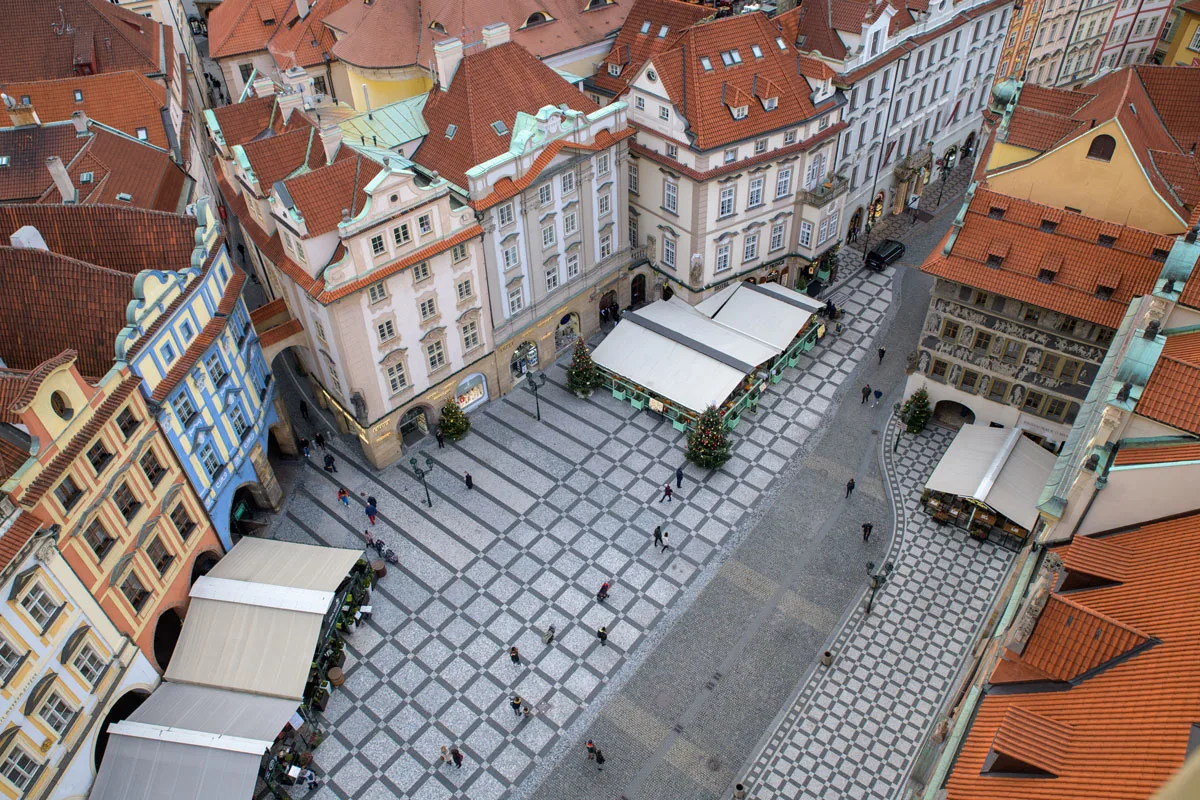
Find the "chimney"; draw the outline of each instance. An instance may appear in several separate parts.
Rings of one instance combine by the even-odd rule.
[[[51,156],[46,159],[46,165],[62,198],[63,204],[73,204],[76,200],[76,192],[65,166],[59,156]]]
[[[448,90],[455,73],[462,59],[463,53],[463,45],[460,39],[452,37],[434,44],[434,51],[438,84],[443,91]]]
[[[6,94],[2,95],[5,107],[12,121],[14,127],[34,126],[40,124],[40,120],[31,104],[22,104],[12,97]]]
[[[287,124],[293,112],[303,106],[303,92],[298,88],[286,93],[278,94],[276,101],[282,116],[283,124]]]
[[[340,128],[336,123],[323,126],[320,130],[320,137],[324,148],[326,159],[326,163],[332,163],[338,152],[342,143],[342,133]]]
[[[88,135],[88,118],[85,111],[81,110],[77,110],[72,113],[71,118],[75,131],[77,137]]]
[[[310,7],[308,0],[296,0],[296,6],[298,15],[300,19],[304,19],[309,15]]]
[[[267,97],[275,94],[275,84],[271,78],[264,76],[260,76],[252,83],[253,92],[256,97]]]
[[[10,238],[12,247],[18,249],[36,249],[47,251],[49,250],[40,232],[33,225],[24,225],[13,233]]]
[[[508,24],[504,22],[498,22],[485,26],[482,30],[483,41],[486,48],[490,48],[510,41],[510,29]]]

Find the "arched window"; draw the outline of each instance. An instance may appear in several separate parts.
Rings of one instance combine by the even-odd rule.
[[[1107,162],[1111,160],[1115,149],[1115,139],[1111,136],[1104,133],[1093,138],[1089,147],[1087,155],[1088,159],[1095,159]]]
[[[531,14],[526,20],[522,27],[526,28],[552,21],[554,19],[544,12],[539,11]]]
[[[588,0],[585,10],[589,11],[595,9],[602,8],[609,4],[610,0]]]

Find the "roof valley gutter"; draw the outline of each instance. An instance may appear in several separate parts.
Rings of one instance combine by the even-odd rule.
[[[679,344],[683,345],[725,365],[746,374],[753,373],[757,367],[732,356],[647,318],[635,311],[629,311],[622,314],[622,320],[628,320],[641,327]]]
[[[1008,434],[1000,450],[992,461],[980,482],[978,493],[981,500],[987,497],[1020,439],[1023,434],[1023,429],[1015,426]]]

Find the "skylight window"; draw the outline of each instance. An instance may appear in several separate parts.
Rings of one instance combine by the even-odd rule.
[[[759,45],[754,44],[750,47],[755,58],[763,58],[763,53]]]
[[[651,25],[651,21],[647,20],[643,22],[643,23],[640,29],[640,34],[645,34],[649,32]]]
[[[786,50],[786,43],[781,37],[777,37],[776,42],[780,50]]]
[[[74,90],[73,94],[74,98],[74,101],[78,103],[83,101],[83,94],[82,90]]]
[[[0,167],[8,167],[10,164],[10,156],[6,155],[0,155]]]
[[[705,71],[710,71],[713,69],[711,61],[708,57],[701,57],[700,60],[701,64]]]
[[[738,50],[734,49],[729,51],[732,59],[734,63],[742,63],[742,59]]]
[[[731,54],[729,51],[724,51],[720,54],[723,64],[726,66],[732,66],[734,62],[733,62]]]
[[[131,194],[122,192],[122,193],[117,194],[116,199],[122,201],[127,202],[131,202],[133,198]]]
[[[453,139],[456,133],[457,129],[457,125],[452,123],[448,125],[445,133],[445,137],[449,140]]]
[[[91,170],[86,172],[83,172],[80,176],[80,184],[91,184],[94,180],[94,174]]]
[[[657,38],[665,38],[668,32],[669,28],[667,25],[662,25],[658,31]]]
[[[509,132],[504,122],[502,121],[496,121],[490,124],[496,134],[502,136],[507,135]]]

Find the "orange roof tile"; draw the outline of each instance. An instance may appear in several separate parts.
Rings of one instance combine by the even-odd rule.
[[[318,0],[310,5],[310,12],[304,19],[300,19],[294,1],[287,9],[282,23],[268,42],[267,47],[280,71],[296,66],[306,67],[323,64],[325,54],[329,54],[336,42],[335,34],[323,24],[325,18],[345,5],[349,0]]]
[[[1116,540],[1109,538],[1078,537],[1062,554],[1064,568],[1069,572],[1080,573],[1116,582],[1122,581],[1127,573],[1125,565],[1129,555]]]
[[[0,568],[8,566],[37,531],[43,527],[41,522],[32,514],[22,511],[13,523],[0,538]]]
[[[1148,447],[1138,447],[1122,445],[1114,460],[1114,466],[1130,466],[1152,464],[1176,463],[1187,461],[1200,461],[1200,443],[1180,443]]]
[[[282,341],[295,334],[303,331],[303,327],[300,321],[295,318],[289,318],[286,322],[268,329],[261,334],[259,338],[259,342],[261,347],[265,348]]]
[[[1082,606],[1063,595],[1055,595],[1050,598],[1019,661],[1059,681],[1076,681],[1092,671],[1146,643],[1149,637],[1144,633]]]
[[[1200,434],[1200,332],[1168,335],[1164,348],[1136,407],[1136,413],[1190,433]]]
[[[1074,726],[1065,724],[1020,707],[1014,706],[1009,708],[997,730],[992,743],[992,749],[1056,775],[1066,767],[1073,743]]]
[[[227,105],[212,110],[227,147],[247,143],[270,131],[276,135],[300,128],[312,128],[312,124],[305,114],[293,112],[285,122],[277,104],[277,99],[275,95],[261,97],[251,97],[239,103]]]
[[[463,188],[469,187],[466,171],[508,151],[517,111],[534,114],[544,106],[565,104],[574,110],[590,113],[599,109],[598,105],[518,44],[510,42],[465,55],[447,91],[435,88],[429,95],[422,112],[430,133],[414,153],[413,160],[439,172],[442,176]],[[507,132],[501,136],[492,127],[493,122],[504,122]],[[458,127],[453,139],[447,139],[444,134],[451,123]]]
[[[274,183],[295,174],[300,170],[310,170],[325,166],[325,151],[317,130],[311,126],[306,128],[300,127],[284,133],[252,141],[243,145],[244,152],[265,195],[269,193]]]
[[[961,228],[954,227],[922,266],[923,272],[1116,329],[1131,299],[1151,291],[1163,265],[1154,257],[1171,251],[1173,238],[1128,226],[1121,226],[989,191],[983,183],[975,190]],[[1004,242],[1011,248],[998,264],[994,258],[989,262],[989,249],[997,242]],[[1060,265],[1050,281],[1038,279],[1049,263]],[[1059,220],[1054,231],[1042,230],[1042,220]],[[1101,234],[1116,237],[1111,247],[1099,244]],[[1111,290],[1111,299],[1102,299],[1097,290],[1102,285]],[[993,208],[1005,208],[1002,219],[989,216]],[[944,243],[950,242],[950,253],[945,253]]]
[[[21,447],[0,434],[0,482],[6,481],[29,460],[30,454],[28,447]],[[4,408],[0,408],[0,421],[11,423],[18,423],[20,419],[12,415],[5,406]],[[4,394],[3,385],[19,386],[18,381],[0,377],[0,402],[3,402]]]
[[[347,157],[341,158],[333,164],[284,181],[285,186],[296,208],[304,219],[309,238],[335,230],[342,219],[342,210],[348,210],[352,218],[364,207],[367,197],[364,190],[366,185],[378,175],[382,168],[378,163],[346,148]]]
[[[69,121],[76,110],[83,110],[90,118],[135,137],[139,128],[145,128],[148,142],[162,148],[169,148],[169,143],[160,111],[167,106],[166,89],[133,69],[124,71],[50,80],[5,84],[4,92],[22,102],[26,96],[42,122]],[[0,127],[13,125],[7,110],[0,105]],[[75,102],[74,91],[82,91],[83,101]]]
[[[208,19],[210,54],[212,58],[217,59],[266,50],[268,42],[279,28],[290,6],[294,6],[294,0],[228,0],[217,5],[210,13]]]
[[[714,15],[715,9],[703,5],[673,0],[635,0],[612,46],[590,80],[590,84],[611,96],[622,94],[647,60],[670,44],[678,33],[690,26]],[[620,76],[613,76],[608,73],[608,64],[615,64],[622,67]]]
[[[1183,764],[1193,723],[1200,721],[1200,664],[1195,657],[1200,645],[1200,553],[1193,545],[1200,534],[1200,513],[1104,535],[1127,553],[1125,581],[1071,592],[1070,603],[1156,639],[1159,643],[1131,654],[1084,680],[1059,691],[1022,691],[1020,685],[987,694],[981,702],[945,787],[948,800],[1145,800]],[[982,771],[999,732],[1006,726],[1013,708],[1069,727],[1070,747],[1057,747],[1044,740],[1040,743],[1053,755],[1053,763],[1034,764],[1054,773],[1055,778],[992,775]],[[1081,660],[1065,657],[1065,663],[1092,663],[1094,655]],[[1083,636],[1077,645],[1086,649],[1092,647]],[[1067,552],[1082,540],[1078,536]],[[1022,739],[1035,735],[1027,730]]]
[[[324,291],[323,281],[315,296],[318,301],[326,304],[361,290],[378,281],[452,248],[482,234],[482,226],[474,225],[460,231],[452,236],[429,245],[385,266],[375,270],[362,277],[331,290]]]

